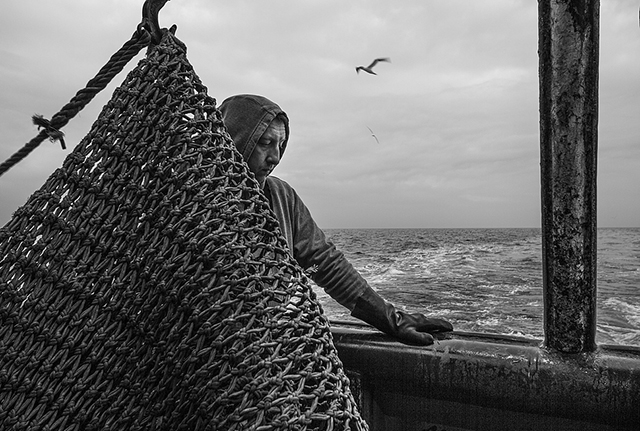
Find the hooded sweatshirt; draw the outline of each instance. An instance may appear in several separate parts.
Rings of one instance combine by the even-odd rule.
[[[355,269],[346,258],[325,235],[312,218],[311,213],[293,188],[286,182],[276,177],[268,176],[265,181],[264,192],[277,219],[293,257],[310,276],[316,284],[324,289],[335,300],[350,310],[354,308],[356,301],[364,291],[370,289],[366,281]],[[225,126],[238,150],[247,162],[258,141],[271,122],[277,117],[283,119],[285,126],[285,140],[281,149],[281,156],[284,151],[289,137],[289,120],[285,112],[276,104],[261,96],[251,95],[237,95],[226,99],[220,106]]]

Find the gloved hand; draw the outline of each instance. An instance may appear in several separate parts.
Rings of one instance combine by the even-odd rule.
[[[415,345],[429,345],[434,343],[434,338],[431,334],[453,331],[453,326],[448,321],[438,318],[429,318],[419,313],[411,314],[396,310],[394,306],[387,302],[369,287],[357,300],[351,315],[370,324],[385,333],[392,336],[405,343]]]

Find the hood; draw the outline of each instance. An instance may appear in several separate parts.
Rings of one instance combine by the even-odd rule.
[[[283,119],[285,126],[285,140],[282,145],[280,156],[284,153],[289,137],[289,120],[286,114],[277,104],[262,96],[246,94],[242,94],[229,97],[223,101],[219,108],[222,114],[224,124],[236,147],[246,161],[248,161],[258,141],[273,120],[277,117]]]

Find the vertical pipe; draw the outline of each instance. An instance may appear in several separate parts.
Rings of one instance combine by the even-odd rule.
[[[599,31],[599,0],[539,0],[539,57],[542,213],[542,237],[545,344],[548,348],[567,353],[589,352],[595,350],[596,310],[596,262],[597,256],[596,189],[598,101]]]

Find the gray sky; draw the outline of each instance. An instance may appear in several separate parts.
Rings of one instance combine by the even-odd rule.
[[[274,100],[290,115],[292,135],[286,155],[274,173],[295,187],[322,227],[540,227],[537,24],[537,2],[532,0],[293,0],[249,1],[171,0],[160,12],[160,26],[178,25],[177,37],[187,45],[189,60],[217,103],[236,93],[259,93]],[[5,160],[38,133],[30,118],[35,112],[50,118],[84,85],[130,37],[141,18],[142,0],[24,0],[5,2],[0,19],[0,159]],[[640,226],[640,32],[637,0],[605,0],[601,1],[600,114],[598,176],[598,222],[600,226]],[[0,179],[0,224],[4,224],[71,152],[47,141]],[[116,86],[124,79],[124,72],[64,129],[68,148],[81,141]],[[375,57],[390,57],[392,62],[376,65],[378,75],[356,74],[355,66],[367,64]],[[135,66],[140,56],[125,70]]]

